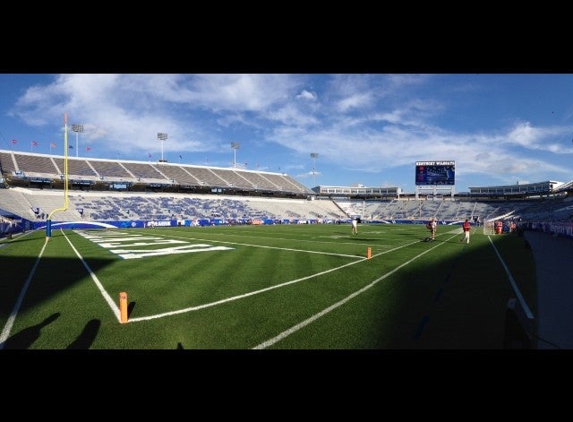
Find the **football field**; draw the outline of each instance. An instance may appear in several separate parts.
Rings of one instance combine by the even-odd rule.
[[[44,231],[34,231],[0,243],[1,282],[0,287],[0,348],[6,349],[92,349],[96,350],[177,349],[208,350],[292,349],[396,350],[503,349],[508,299],[520,296],[535,314],[535,273],[533,259],[522,238],[514,234],[487,236],[474,227],[470,244],[461,243],[461,226],[439,226],[435,242],[423,241],[429,235],[424,225],[389,225],[359,224],[357,235],[351,235],[351,224],[228,226],[98,230],[54,230],[48,242]]]

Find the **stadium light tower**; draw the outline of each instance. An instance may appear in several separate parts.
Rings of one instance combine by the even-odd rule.
[[[236,168],[237,164],[236,157],[236,150],[239,149],[240,145],[238,142],[231,142],[231,148],[232,148],[234,153],[233,162],[233,168]]]
[[[78,157],[79,151],[78,138],[79,140],[79,133],[84,131],[84,127],[83,124],[72,124],[72,131],[76,133],[76,157]]]
[[[164,162],[164,147],[163,149],[164,141],[168,139],[168,134],[166,133],[159,133],[158,132],[157,137],[161,142],[161,162]]]
[[[316,185],[315,179],[316,173],[315,167],[316,163],[316,159],[318,158],[319,154],[317,153],[311,153],[310,156],[313,160],[313,166],[312,170],[313,180],[313,184]]]

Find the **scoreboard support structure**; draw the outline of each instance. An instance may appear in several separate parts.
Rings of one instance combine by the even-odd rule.
[[[435,186],[426,186],[422,187],[420,186],[416,186],[415,195],[415,199],[418,200],[422,194],[422,197],[432,195],[433,199],[438,199],[438,195],[449,195],[453,199],[455,195],[455,187],[448,187],[433,185]]]

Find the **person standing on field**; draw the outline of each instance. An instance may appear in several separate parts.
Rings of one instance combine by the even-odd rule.
[[[437,224],[437,218],[434,217],[430,222],[430,226],[431,236],[432,241],[434,241],[436,235],[438,222]]]
[[[464,237],[460,239],[460,242],[465,241],[468,245],[470,242],[470,235],[471,225],[468,218],[467,217],[462,225],[463,233],[464,233]]]
[[[357,218],[353,218],[352,221],[352,232],[351,230],[352,235],[356,235],[357,233],[357,228],[358,222]]]

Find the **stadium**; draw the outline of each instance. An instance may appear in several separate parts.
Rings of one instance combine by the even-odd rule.
[[[366,349],[472,349],[537,348],[535,266],[523,232],[536,231],[569,238],[573,236],[573,182],[544,181],[515,185],[470,187],[468,192],[455,192],[455,161],[420,161],[413,164],[416,192],[402,192],[399,187],[323,186],[307,187],[286,173],[170,163],[89,158],[0,150],[0,263],[11,272],[2,282],[0,347],[18,349]],[[472,223],[472,245],[460,245],[461,224],[467,217]],[[428,243],[427,221],[438,219],[438,239]],[[352,219],[359,220],[358,235],[350,237]],[[455,264],[462,261],[467,268],[462,273]]]
[[[443,224],[460,224],[466,217],[490,230],[492,226],[488,222],[501,220],[507,233],[510,221],[536,223],[551,223],[551,230],[573,235],[565,230],[573,218],[573,181],[566,183],[550,181],[502,186],[470,187],[468,192],[454,193],[455,177],[440,179],[445,170],[420,176],[424,161],[416,163],[416,192],[405,193],[398,187],[369,187],[319,186],[309,189],[287,174],[242,169],[187,165],[164,162],[127,161],[68,157],[0,150],[2,200],[3,234],[45,228],[49,212],[61,206],[64,189],[69,200],[68,207],[55,215],[53,220],[60,228],[84,228],[109,226],[122,227],[213,225],[246,224],[280,224],[349,223],[352,218],[358,218],[364,223],[420,224],[437,217]],[[433,167],[455,167],[453,163]],[[64,169],[67,164],[68,174],[64,181]]]

